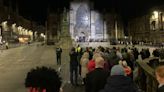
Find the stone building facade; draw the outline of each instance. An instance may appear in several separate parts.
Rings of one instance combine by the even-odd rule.
[[[132,37],[132,41],[137,42],[141,42],[153,44],[159,44],[164,42],[164,4],[163,6],[159,6],[151,8],[148,13],[139,17],[133,19],[129,21],[128,26],[128,31],[129,37]]]
[[[105,20],[104,18],[107,28],[106,26],[107,32],[108,37],[109,35],[109,39],[115,39],[119,40],[124,38],[125,36],[124,31],[123,22],[121,18],[118,14],[110,12],[106,13],[105,14]]]
[[[128,33],[129,37],[132,37],[132,41],[146,41],[146,42],[150,41],[150,27],[149,23],[150,25],[149,20],[149,15],[146,15],[142,16],[138,18],[132,19],[132,20],[128,22]]]
[[[34,33],[36,32],[40,32],[38,29],[37,31],[37,29],[39,25],[37,25],[37,23],[33,21],[27,19],[22,16],[19,15],[19,10],[18,3],[14,3],[15,5],[12,4],[11,0],[0,0],[0,22],[2,27],[2,22],[6,21],[7,23],[8,28],[7,30],[3,30],[2,28],[3,39],[7,41],[8,40],[12,40],[16,38],[14,37],[28,37],[28,35],[24,34],[21,32],[19,32],[18,28],[21,27],[26,30],[27,29],[28,31],[32,31],[33,32],[33,37],[31,37],[32,40],[35,40],[36,37],[34,37],[35,36]],[[13,24],[17,27],[14,29],[12,28]],[[41,32],[44,33],[42,30]]]

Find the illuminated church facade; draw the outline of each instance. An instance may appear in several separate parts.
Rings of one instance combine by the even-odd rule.
[[[109,12],[105,12],[105,8],[104,11],[100,13],[98,10],[93,9],[94,3],[87,1],[89,0],[84,0],[78,1],[80,0],[75,0],[71,2],[70,3],[69,9],[63,11],[63,13],[59,15],[58,13],[52,13],[50,12],[47,22],[48,23],[47,30],[47,35],[49,39],[60,39],[59,35],[60,36],[68,34],[71,38],[72,39],[76,41],[107,41],[111,39],[115,39],[117,40],[125,37],[124,32],[123,23],[121,17],[113,11]],[[68,27],[63,27],[66,26]],[[57,17],[59,18],[56,18]]]

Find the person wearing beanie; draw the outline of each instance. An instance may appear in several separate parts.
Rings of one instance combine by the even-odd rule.
[[[119,65],[114,65],[116,66],[113,66],[111,70],[111,75],[110,73],[111,76],[116,75],[121,75],[126,76],[126,74],[124,70],[123,66]]]
[[[95,60],[95,69],[87,74],[86,77],[86,79],[85,92],[99,92],[102,88],[103,90],[105,83],[106,85],[107,79],[107,78],[109,74],[108,72],[104,70],[104,64],[105,62],[103,58],[101,57],[97,57]]]
[[[136,86],[131,78],[126,76],[126,74],[122,65],[114,65],[111,70],[111,71],[110,75],[112,76],[109,76],[106,84],[104,88],[105,89],[103,89],[100,91],[98,92],[138,92],[137,86]]]

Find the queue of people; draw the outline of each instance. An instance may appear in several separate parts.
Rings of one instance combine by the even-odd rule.
[[[121,84],[124,84],[125,84],[124,81],[120,81],[119,80],[120,84],[118,87],[122,87],[125,88],[125,91],[121,91],[121,92],[125,92],[129,89],[128,88],[133,86],[132,91],[129,92],[137,92],[137,86],[134,84],[133,79],[133,72],[135,65],[136,62],[135,62],[138,57],[139,53],[136,48],[122,48],[122,49],[114,47],[112,49],[108,48],[99,47],[95,49],[91,47],[83,48],[78,45],[77,47],[72,47],[71,51],[70,52],[70,79],[71,83],[73,86],[84,85],[85,87],[85,92],[101,92],[99,91],[106,92],[114,92],[112,91],[105,91],[104,87],[107,87],[104,85],[108,85],[108,79],[115,75],[119,76],[118,79],[125,79],[125,81],[126,83],[127,81],[126,87],[123,86],[126,86]],[[79,76],[81,77],[83,81],[82,82],[81,84],[78,84],[78,80]],[[119,66],[118,70],[117,67],[115,70],[114,66]],[[121,73],[122,74],[117,74],[117,73]],[[117,90],[117,89],[118,88],[114,89]],[[120,91],[115,91],[118,92]],[[114,67],[114,71],[113,69]]]
[[[133,71],[135,67],[136,59],[138,59],[139,51],[135,48],[121,48],[123,49],[113,47],[112,49],[108,48],[99,47],[95,49],[90,47],[89,49],[87,46],[86,50],[78,45],[78,47],[72,47],[70,53],[69,51],[70,61],[70,81],[73,86],[77,86],[82,85],[85,87],[85,92],[140,92],[139,89],[133,80]],[[56,71],[56,70],[50,68],[42,67],[34,69],[33,69],[27,74],[25,82],[25,86],[29,89],[29,92],[62,92],[61,85],[61,79]],[[156,92],[164,92],[164,66],[159,66],[155,71],[156,76],[157,80],[159,83],[158,91]],[[78,82],[78,78],[80,77],[82,78],[82,82],[80,85]]]

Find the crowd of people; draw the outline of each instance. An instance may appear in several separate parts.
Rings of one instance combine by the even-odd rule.
[[[115,48],[117,47],[110,48],[106,48],[99,46],[101,47],[95,48],[89,47],[83,48],[79,45],[76,47],[72,47],[69,53],[70,59],[70,82],[73,86],[77,86],[81,85],[85,87],[85,92],[140,92],[140,91],[137,85],[135,84],[133,76],[133,70],[135,69],[136,65],[136,61],[138,58],[139,54],[141,54],[142,59],[148,58],[150,55],[150,53],[148,49],[142,50],[140,53],[135,47],[129,48],[128,47],[122,48]],[[27,74],[25,86],[29,88],[29,92],[62,92],[61,88],[60,90],[61,84],[61,79],[56,71],[52,69],[44,67],[33,69]],[[164,68],[163,66],[159,66],[155,71],[156,76],[159,83],[159,87],[158,92],[163,92],[164,90]],[[83,80],[82,81],[81,83],[77,82],[79,77]]]
[[[134,48],[122,48],[122,49],[114,47],[112,49],[110,48],[106,48],[99,46],[101,47],[95,48],[89,47],[83,48],[78,45],[77,47],[73,47],[70,52],[70,78],[71,84],[76,86],[80,85],[77,80],[79,75],[83,80],[81,84],[85,86],[85,91],[88,92],[98,92],[102,90],[102,92],[113,92],[115,90],[116,92],[120,92],[118,88],[117,87],[121,87],[125,90],[129,90],[128,88],[132,86],[132,91],[130,92],[137,92],[137,87],[133,82],[133,72],[134,68],[136,65],[136,59],[138,59],[139,52],[138,52],[137,48],[133,47]],[[116,86],[116,87],[117,88],[112,87],[113,89],[113,91],[107,90],[109,91],[106,91],[106,88],[110,88],[110,87],[112,84]],[[112,81],[108,82],[108,80],[111,78],[113,80],[113,84]],[[105,87],[106,87],[104,90],[102,89]],[[113,76],[117,76],[118,77],[113,77]],[[123,81],[125,78],[125,84],[124,81]],[[121,81],[119,80],[124,79]],[[109,82],[110,86],[108,84]],[[124,92],[126,91],[121,91]]]

